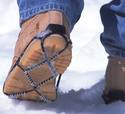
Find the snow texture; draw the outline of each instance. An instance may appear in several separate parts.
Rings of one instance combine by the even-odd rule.
[[[107,62],[107,55],[104,50],[100,42],[100,34],[103,30],[103,28],[100,19],[99,10],[101,6],[105,3],[109,2],[111,0],[85,0],[85,7],[83,12],[81,18],[72,31],[71,36],[73,43],[73,59],[71,64],[67,71],[63,75],[59,89],[59,95],[57,101],[50,104],[45,104],[28,101],[24,101],[14,100],[10,99],[2,93],[2,89],[3,83],[6,77],[11,64],[11,60],[13,55],[14,45],[17,39],[18,34],[20,29],[18,23],[19,17],[18,12],[18,8],[15,0],[1,0],[0,5],[0,43],[0,100],[0,114],[38,114],[125,114],[125,103],[118,101],[120,102],[113,103],[109,105],[105,105],[101,97],[102,92],[105,84],[104,77],[105,70]]]

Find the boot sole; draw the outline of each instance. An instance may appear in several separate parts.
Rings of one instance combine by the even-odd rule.
[[[42,94],[43,95],[51,101],[56,100],[57,96],[56,85],[55,86],[56,80],[57,79],[50,80],[47,84],[43,84],[43,85],[38,87],[37,89],[33,90],[30,84],[27,80],[27,76],[26,75],[23,71],[22,69],[24,69],[31,65],[38,64],[43,58],[44,53],[43,52],[41,46],[41,40],[37,39],[36,39],[32,41],[25,51],[19,62],[19,66],[18,64],[9,74],[4,84],[3,91],[5,94],[9,96],[15,94],[13,93],[18,93],[26,91],[30,91],[24,94],[26,95],[20,95],[20,93],[16,98],[16,99],[29,100],[36,101],[40,101],[41,99],[38,93]],[[28,75],[30,75],[34,82],[32,83],[38,84],[50,78],[51,78],[51,72],[47,64],[44,64],[40,66],[33,69]],[[59,57],[54,60],[54,63],[55,67],[60,74],[61,72],[61,74],[66,70],[70,63],[72,58],[72,50],[70,46],[67,49],[59,55]],[[49,38],[54,38],[54,36],[50,36]],[[50,52],[50,56],[52,53],[54,52]],[[48,47],[48,51],[50,47]],[[58,50],[54,50],[55,52]]]

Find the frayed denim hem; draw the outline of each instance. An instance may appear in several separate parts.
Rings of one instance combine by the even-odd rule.
[[[62,12],[66,17],[68,21],[70,29],[70,33],[72,31],[74,23],[71,22],[71,17],[72,19],[70,12],[70,8],[69,10],[68,6],[65,5],[65,7],[63,4],[59,5],[61,4],[51,3],[47,3],[47,4],[33,8],[21,11],[20,12],[20,25],[21,27],[22,23],[28,19],[29,19],[36,15],[40,13],[45,12],[52,10],[54,10]]]

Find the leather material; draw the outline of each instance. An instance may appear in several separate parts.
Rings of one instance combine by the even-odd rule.
[[[59,21],[55,22],[55,23],[63,25],[66,27],[66,31],[69,36],[70,33],[69,32],[68,23],[66,19],[63,15],[63,14],[56,11],[54,12],[55,11],[51,11],[49,12],[42,13],[38,15],[37,15],[26,21],[22,24],[21,30],[19,34],[18,39],[16,43],[14,51],[14,55],[13,59],[12,64],[14,64],[20,55],[21,53],[27,45],[32,39],[36,34],[41,32],[44,31],[49,24],[54,23],[55,20],[60,20],[62,21]],[[51,20],[51,17],[49,17],[54,15],[58,17],[54,18],[56,19],[54,20]],[[60,16],[61,15],[63,16]]]
[[[122,96],[124,98],[125,98],[125,95],[124,97],[125,94],[122,95],[120,94],[123,93],[125,93],[125,59],[121,58],[120,58],[109,56],[108,59],[109,59],[107,67],[105,76],[106,80],[106,83],[104,91],[102,97],[103,95],[103,97],[106,102],[109,102],[105,100],[109,99],[108,100],[111,102],[112,100],[110,101],[110,99],[111,99],[117,98],[118,101],[119,100],[120,100],[121,99],[122,101],[121,97],[119,97],[120,96]],[[118,93],[113,95],[112,95],[111,93]],[[113,96],[113,98],[111,97]],[[120,98],[118,99],[118,97]]]

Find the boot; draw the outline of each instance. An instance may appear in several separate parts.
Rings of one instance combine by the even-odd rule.
[[[112,102],[120,100],[125,101],[125,59],[118,58],[110,56],[109,55],[109,60],[106,72],[106,84],[105,89],[102,96],[106,104],[108,104]]]
[[[57,87],[59,84],[59,80],[57,83],[56,80],[57,76],[61,76],[65,71],[69,65],[71,61],[72,55],[72,46],[71,41],[69,37],[69,28],[68,23],[66,19],[62,13],[57,11],[50,11],[43,13],[39,14],[28,20],[23,23],[21,31],[19,34],[19,37],[16,43],[14,56],[13,58],[12,65],[9,72],[6,80],[5,81],[3,88],[3,92],[10,97],[13,98],[25,100],[41,101],[46,102],[50,102],[56,100],[57,94]]]

